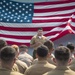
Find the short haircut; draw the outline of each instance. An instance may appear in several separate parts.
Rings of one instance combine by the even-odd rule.
[[[15,49],[10,46],[6,46],[2,48],[0,52],[0,59],[3,61],[8,62],[13,60],[14,57],[15,59]]]
[[[5,46],[7,46],[7,42],[5,40],[1,39],[0,40],[0,49],[4,47]]]
[[[25,45],[20,45],[19,48],[29,48]]]
[[[54,43],[50,40],[46,40],[48,41],[44,42],[44,45],[48,47],[49,51],[51,51],[53,49],[54,45]]]
[[[43,46],[38,47],[36,51],[37,55],[40,57],[46,57],[49,51],[49,50],[46,46],[42,45]]]
[[[69,60],[70,56],[70,52],[69,48],[68,48],[64,46],[60,46],[56,48],[54,54],[56,59],[61,61],[65,61]]]
[[[20,45],[19,47],[20,51],[26,51],[24,50],[29,48],[28,47],[27,45]]]
[[[44,29],[40,27],[39,29],[38,27],[38,30],[42,30]]]
[[[64,46],[61,42],[58,46]]]
[[[68,43],[67,46],[70,50],[72,52],[73,52],[75,47],[74,46],[72,43]]]

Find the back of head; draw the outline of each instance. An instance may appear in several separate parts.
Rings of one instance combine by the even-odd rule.
[[[16,53],[16,59],[18,57],[19,53],[19,49],[18,45],[17,45],[13,44],[15,45],[10,46],[15,49]]]
[[[46,40],[48,41],[44,42],[44,45],[48,47],[49,51],[53,51],[52,50],[54,46],[54,43],[50,40]]]
[[[25,50],[29,48],[25,45],[21,45],[19,46],[20,52],[27,51]]]
[[[13,48],[10,46],[5,46],[7,47],[3,47],[0,52],[0,57],[1,61],[6,62],[4,63],[9,62],[13,60],[14,57],[15,59],[15,52],[14,48]]]
[[[74,51],[74,47],[75,48],[73,43],[68,43],[67,46],[70,50],[72,53]]]
[[[4,47],[5,46],[7,46],[7,42],[5,40],[1,39],[0,40],[0,49]]]
[[[16,51],[17,52],[19,53],[19,49],[18,45],[14,45],[16,44],[12,45],[12,46]]]
[[[39,47],[38,47],[36,52],[38,56],[43,58],[47,56],[49,51],[47,47],[43,45]]]
[[[60,61],[68,61],[70,57],[70,51],[67,47],[63,46],[60,46],[56,48],[54,54],[56,59]]]
[[[64,46],[61,42],[58,46]]]

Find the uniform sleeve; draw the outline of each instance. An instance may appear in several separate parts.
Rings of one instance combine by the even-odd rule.
[[[24,74],[25,75],[30,75],[29,72],[29,70],[27,69]]]
[[[12,69],[12,71],[16,71],[19,72],[19,71],[18,67],[15,63]]]
[[[47,72],[42,75],[48,75],[48,72]]]
[[[30,44],[34,44],[35,42],[35,40],[33,36],[30,42]]]

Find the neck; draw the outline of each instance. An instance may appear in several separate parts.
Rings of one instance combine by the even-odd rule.
[[[43,61],[48,59],[47,58],[38,58],[39,61]]]
[[[60,63],[60,61],[56,61],[58,67],[61,66],[67,66],[68,63],[66,62],[61,61]]]
[[[5,64],[7,63],[1,62],[1,64],[2,68],[6,68],[7,69],[12,70],[13,65],[9,63]]]
[[[37,33],[37,36],[41,36],[43,35],[38,35]]]

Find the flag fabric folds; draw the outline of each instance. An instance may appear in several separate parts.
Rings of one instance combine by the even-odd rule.
[[[75,34],[75,1],[73,0],[69,1],[71,0],[63,0],[62,2],[62,0],[47,2],[30,3],[14,2],[16,1],[6,0],[0,0],[0,39],[4,39],[5,40],[11,45],[11,44],[15,44],[19,45],[21,44],[25,44],[29,46],[31,38],[36,34],[37,30],[38,27],[42,27],[44,31],[44,35],[49,39],[53,41],[54,41],[70,33]]]

